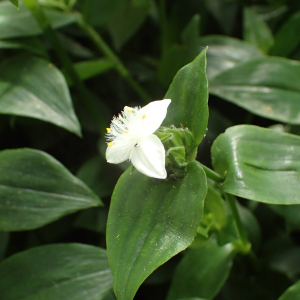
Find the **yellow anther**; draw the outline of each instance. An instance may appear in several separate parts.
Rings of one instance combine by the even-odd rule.
[[[126,130],[124,130],[124,133],[128,133],[128,131]]]
[[[112,146],[113,144],[113,142],[111,142],[107,143],[108,146]]]
[[[146,115],[144,115],[143,114],[142,119],[145,119],[146,117]]]
[[[127,112],[131,113],[132,111],[127,109]]]
[[[121,115],[119,115],[118,118],[118,120],[121,120]]]
[[[106,128],[108,134],[110,131],[112,130],[110,128]]]

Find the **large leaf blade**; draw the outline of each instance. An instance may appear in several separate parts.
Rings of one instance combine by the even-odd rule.
[[[248,199],[273,204],[300,204],[300,186],[299,182],[300,162],[300,137],[267,129],[254,126],[245,125],[230,127],[226,132],[217,138],[212,147],[212,156],[214,169],[225,178],[222,187],[224,191]]]
[[[203,170],[198,162],[190,162],[187,173],[181,181],[171,181],[159,180],[147,177],[137,172],[130,174],[130,170],[126,171],[120,178],[114,191],[107,224],[107,239],[108,255],[114,278],[114,289],[118,299],[132,299],[141,283],[159,266],[191,244],[201,218],[203,209],[203,203],[206,193],[206,178]]]
[[[195,142],[195,146],[198,146],[206,131],[208,119],[208,83],[206,73],[206,54],[207,48],[196,57],[194,61],[180,69],[174,78],[164,98],[173,100],[168,109],[168,113],[163,125],[169,126],[170,125],[174,125],[179,128],[181,125],[190,129],[194,136]]]
[[[83,209],[101,205],[101,201],[97,197],[86,185],[74,176],[64,167],[52,157],[44,152],[30,149],[17,149],[15,150],[5,150],[0,152],[0,224],[0,230],[5,231],[26,230],[40,227],[67,214]]]
[[[80,244],[54,244],[33,248],[28,250],[14,255],[3,261],[0,265],[0,282],[1,298],[8,300],[22,299],[23,300],[36,300],[41,299],[45,300],[60,299],[65,299],[67,294],[67,299],[72,300],[98,300],[102,299],[112,286],[112,275],[108,263],[106,251],[97,247]]]
[[[81,132],[80,125],[74,111],[68,87],[64,78],[60,71],[53,65],[47,61],[42,59],[30,56],[24,57],[17,57],[4,61],[0,66],[0,114],[9,114],[36,118],[56,125],[64,128],[80,136]]]
[[[293,124],[300,124],[300,104],[299,100],[300,94],[300,63],[298,62],[282,58],[272,57],[266,57],[246,62],[226,71],[221,73],[210,81],[210,93],[242,107],[247,110],[260,116],[282,122]]]

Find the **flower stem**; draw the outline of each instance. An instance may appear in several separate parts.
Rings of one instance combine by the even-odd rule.
[[[138,95],[146,102],[150,102],[151,98],[145,90],[139,85],[137,81],[132,77],[127,69],[118,57],[110,48],[98,33],[95,29],[85,22],[85,21],[82,17],[77,20],[79,25],[87,34],[93,41],[100,51],[115,63],[115,68],[122,78],[127,81],[127,82],[136,93]]]
[[[246,234],[244,226],[242,223],[238,210],[235,197],[233,195],[226,193],[225,192],[225,197],[227,200],[231,211],[235,221],[240,239],[240,242],[238,246],[239,250],[244,253],[249,253],[249,252],[251,249],[251,245]]]
[[[39,4],[37,0],[25,0],[23,1],[34,17],[43,31],[47,39],[48,39],[65,69],[67,73],[73,82],[77,90],[88,109],[94,121],[97,125],[101,134],[106,126],[106,122],[103,115],[101,113],[95,98],[94,97],[85,86],[78,75],[73,66],[73,64],[70,58],[57,37],[55,32],[52,28],[49,20],[47,16]]]
[[[221,176],[214,171],[202,164],[201,165],[202,167],[205,172],[207,177],[213,180],[218,183],[222,183],[224,180]]]

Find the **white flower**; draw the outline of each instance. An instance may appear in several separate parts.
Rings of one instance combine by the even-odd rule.
[[[124,109],[118,117],[114,117],[109,128],[107,128],[107,142],[106,158],[108,162],[116,164],[121,163],[129,159],[138,171],[150,177],[164,179],[168,176],[165,167],[165,150],[163,145],[159,138],[153,134],[159,127],[165,118],[166,117],[167,109],[172,100],[168,99],[165,99],[163,100],[150,102],[149,104],[141,108],[137,107],[133,108],[125,106]]]

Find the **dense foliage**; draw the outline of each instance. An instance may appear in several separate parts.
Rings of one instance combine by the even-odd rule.
[[[300,2],[295,0],[21,0],[0,1],[0,130],[1,134],[0,169],[0,300],[7,300],[103,300],[130,300],[135,299],[180,300],[289,300],[300,299],[300,136]],[[106,131],[113,116],[117,116],[124,107],[144,106],[153,100],[172,99],[164,123],[155,133],[165,147],[167,179],[150,178],[135,170],[128,161],[120,164],[109,164],[106,160]]]

